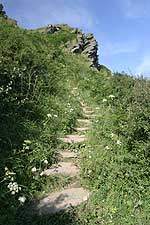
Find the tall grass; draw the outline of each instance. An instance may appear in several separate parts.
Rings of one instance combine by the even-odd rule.
[[[95,107],[98,107],[98,115],[94,124],[93,130],[89,135],[90,139],[86,149],[83,150],[83,155],[84,161],[81,162],[83,179],[95,192],[95,194],[90,205],[91,211],[87,208],[84,213],[86,214],[90,222],[87,224],[97,224],[98,222],[104,224],[124,224],[149,224],[150,206],[149,190],[150,162],[150,157],[149,153],[150,145],[150,116],[149,112],[150,108],[150,83],[148,80],[140,79],[116,73],[112,76],[93,77],[89,76],[89,81],[84,84],[89,91],[90,89],[90,95],[94,99]],[[93,86],[90,85],[93,81]]]
[[[1,217],[2,223],[6,224],[6,219],[15,213],[17,208],[22,204],[22,201],[33,198],[34,192],[40,190],[45,179],[40,175],[44,168],[53,163],[56,159],[57,151],[59,142],[58,141],[59,136],[71,131],[75,123],[76,118],[80,112],[79,102],[74,97],[71,92],[71,87],[67,81],[67,77],[65,61],[65,54],[62,50],[62,44],[64,44],[72,38],[71,34],[66,36],[60,32],[57,39],[54,35],[50,37],[46,35],[35,32],[31,32],[21,29],[9,24],[5,19],[1,18],[0,29],[0,106],[0,119],[1,123],[0,136],[0,153],[1,151],[0,164],[1,188],[0,187]]]

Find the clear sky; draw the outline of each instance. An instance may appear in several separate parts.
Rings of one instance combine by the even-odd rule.
[[[4,0],[0,0],[3,4],[8,15],[17,20],[19,25],[28,28],[37,28],[52,23],[52,24],[59,23],[67,23],[72,26],[81,28],[85,32],[93,32],[99,44],[99,58],[100,64],[104,64],[114,71],[124,71],[133,74],[142,74],[145,76],[150,77],[150,0]]]

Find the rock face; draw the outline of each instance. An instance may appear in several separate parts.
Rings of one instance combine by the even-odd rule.
[[[78,33],[77,35],[77,39],[75,43],[72,45],[70,49],[72,53],[81,53],[84,49],[84,37],[82,33]]]
[[[88,34],[86,35],[81,32],[77,34],[77,39],[76,43],[72,46],[71,47],[71,52],[74,53],[80,53],[86,55],[88,57],[90,64],[91,67],[95,67],[97,68],[99,67],[98,58],[98,53],[97,55],[98,48],[98,44],[93,34]]]
[[[97,69],[99,65],[98,60],[98,53],[97,55],[98,48],[98,44],[93,34],[87,34],[85,37],[84,45],[84,49],[82,53],[83,54],[87,55],[88,59],[89,58],[91,65],[92,66],[96,67]]]
[[[52,34],[61,30],[65,26],[69,28],[71,33],[73,33],[77,35],[76,40],[74,40],[70,43],[68,45],[69,50],[73,53],[82,54],[87,56],[89,60],[91,68],[92,67],[99,68],[98,56],[97,51],[98,53],[98,44],[93,34],[89,33],[90,34],[85,34],[80,30],[76,28],[70,28],[67,24],[55,25],[54,25],[51,24],[46,27],[46,31],[48,34]]]

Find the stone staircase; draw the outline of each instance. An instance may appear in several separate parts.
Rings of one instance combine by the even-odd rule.
[[[64,149],[59,152],[60,159],[59,163],[54,165],[50,168],[46,169],[44,172],[45,176],[56,175],[63,175],[71,177],[74,177],[77,182],[71,184],[62,190],[52,193],[51,193],[47,196],[41,199],[36,206],[36,211],[37,209],[38,214],[53,214],[60,211],[65,210],[71,207],[76,206],[82,203],[87,201],[91,193],[80,185],[80,169],[77,160],[79,156],[79,153],[75,152],[72,151],[68,149]],[[87,140],[86,132],[90,129],[92,123],[91,119],[96,115],[92,114],[94,113],[91,108],[87,107],[84,103],[82,103],[84,119],[78,119],[77,122],[78,126],[74,129],[77,133],[69,135],[64,136],[66,137],[60,138],[62,142],[70,144],[75,143],[73,144],[80,143],[85,143]],[[84,134],[80,133],[84,132]]]

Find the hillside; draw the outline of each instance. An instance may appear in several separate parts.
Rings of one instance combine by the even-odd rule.
[[[53,25],[35,30],[27,30],[19,27],[7,17],[0,7],[0,106],[1,127],[0,132],[0,172],[1,176],[0,197],[1,208],[0,213],[0,224],[17,225],[29,224],[38,225],[84,225],[109,224],[118,225],[148,225],[150,221],[150,194],[149,190],[150,160],[150,81],[140,78],[131,77],[126,74],[116,73],[112,75],[111,71],[104,66],[99,64],[97,52],[98,48],[97,42],[92,34],[84,34],[78,29],[71,28],[67,25]],[[90,193],[84,203],[52,215],[48,213],[39,215],[34,213],[34,209],[30,206],[56,191],[63,190],[76,182],[80,183],[79,186]],[[48,168],[50,172],[53,165],[59,163],[60,153],[68,151],[76,157],[74,164],[80,169],[79,175],[74,177],[58,174],[43,175]],[[77,143],[73,141],[64,143],[69,134],[77,135],[84,138]],[[76,129],[79,125],[79,119],[91,123],[89,130]],[[92,111],[92,115],[88,115],[87,111]],[[85,128],[83,123],[80,128]]]

